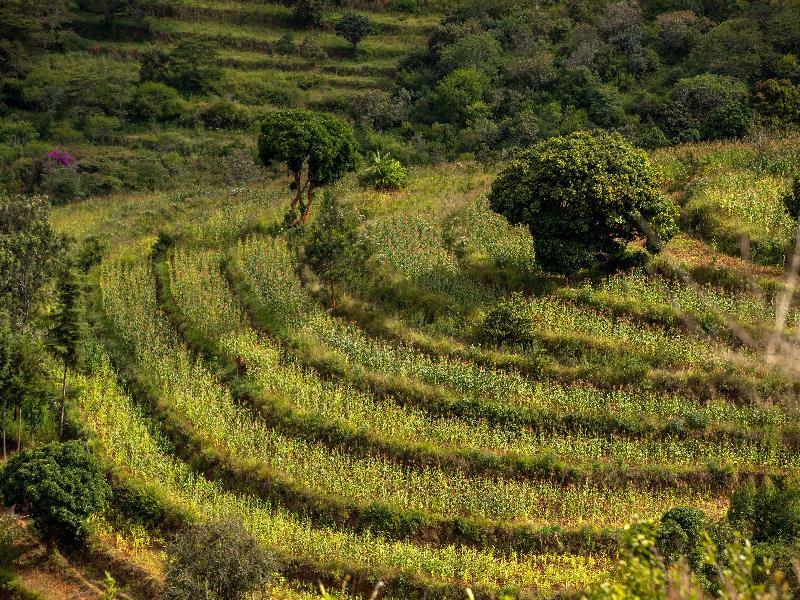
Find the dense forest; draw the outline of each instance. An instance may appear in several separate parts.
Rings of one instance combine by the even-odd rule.
[[[231,182],[257,176],[250,136],[232,134],[253,129],[268,111],[297,105],[334,112],[352,119],[366,151],[390,151],[404,162],[421,164],[462,157],[492,162],[542,139],[591,128],[614,129],[644,148],[656,148],[680,142],[740,138],[753,131],[790,130],[800,122],[799,4],[790,0],[741,2],[508,2],[454,3],[439,21],[415,1],[390,3],[375,24],[364,16],[343,29],[337,24],[346,8],[323,2],[306,2],[299,6],[251,5],[242,13],[211,6],[193,7],[185,3],[58,0],[45,6],[14,0],[1,7],[0,160],[8,189],[42,190],[61,200],[128,189],[153,189],[187,176]],[[213,31],[201,24],[216,17],[267,28],[269,38]],[[321,95],[328,82],[347,90],[347,94]],[[336,73],[336,79],[314,75]]]

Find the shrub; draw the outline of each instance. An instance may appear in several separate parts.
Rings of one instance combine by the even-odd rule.
[[[85,193],[81,177],[77,169],[72,166],[63,166],[52,162],[46,164],[43,170],[40,186],[42,191],[52,199],[55,203],[66,203],[83,197]]]
[[[391,157],[389,153],[382,154],[379,150],[373,154],[370,166],[367,168],[362,178],[363,182],[377,190],[397,190],[405,186],[407,182],[407,173],[400,161]]]
[[[481,327],[481,339],[486,342],[498,344],[523,345],[530,345],[534,338],[532,334],[535,324],[524,296],[518,292],[514,292],[508,297],[502,299],[489,310]]]
[[[755,109],[766,123],[772,126],[786,126],[790,124],[800,122],[800,86],[794,84],[788,80],[769,79],[755,84],[753,101]]]
[[[297,25],[305,27],[313,26],[318,27],[323,24],[324,14],[329,5],[329,0],[291,0],[291,4],[294,6],[293,15],[294,20]]]
[[[4,119],[0,121],[0,142],[15,147],[22,146],[35,140],[38,138],[38,132],[32,123],[28,121],[19,119]]]
[[[794,481],[776,483],[768,480],[758,486],[749,481],[736,490],[731,496],[728,519],[734,527],[748,534],[754,542],[793,544],[800,536],[800,486]]]
[[[85,532],[86,520],[103,507],[110,491],[97,461],[86,449],[81,441],[48,444],[36,449],[26,450],[12,457],[0,473],[0,491],[7,506],[14,505],[26,508],[50,547],[57,541],[68,542],[80,539]]]
[[[235,103],[224,98],[215,98],[210,102],[201,107],[198,114],[201,120],[206,127],[217,129],[246,129],[253,123],[253,116],[248,108],[240,104]]]
[[[275,44],[275,50],[278,54],[287,55],[293,55],[298,51],[295,43],[293,33],[285,33]]]
[[[662,111],[662,120],[667,133],[675,137],[686,138],[692,132],[710,139],[740,136],[747,128],[747,124],[743,123],[749,113],[747,87],[740,81],[731,77],[706,74],[678,81],[668,97]]]
[[[348,41],[351,45],[354,52],[361,41],[374,32],[374,27],[371,21],[365,16],[350,12],[342,16],[336,24],[335,29],[336,34]]]
[[[216,64],[218,45],[212,41],[194,36],[180,41],[171,51],[167,52],[160,48],[154,48],[143,54],[141,60],[140,75],[141,81],[152,81],[165,83],[187,94],[206,94],[213,91],[223,72]]]
[[[307,262],[329,285],[332,308],[336,308],[335,284],[344,280],[348,275],[352,275],[366,260],[369,254],[369,244],[360,231],[361,216],[351,204],[341,202],[337,194],[330,190],[326,190],[318,216],[308,229],[304,238],[305,258]]]
[[[419,11],[419,7],[418,0],[389,0],[388,6],[389,10],[403,13],[414,14]]]
[[[639,237],[646,238],[649,250],[656,251],[676,233],[677,207],[660,193],[655,174],[646,153],[633,147],[618,134],[583,132],[542,142],[523,153],[500,174],[493,185],[489,198],[492,209],[506,217],[511,224],[526,224],[533,235],[536,258],[542,267],[556,273],[569,274],[621,256],[627,242]]]
[[[788,192],[784,195],[783,200],[784,205],[787,211],[792,217],[796,219],[800,218],[800,175],[794,178],[792,186]]]
[[[698,509],[685,507],[676,507],[665,513],[661,519],[656,540],[658,549],[668,564],[674,563],[684,558],[695,573],[699,572],[703,564],[702,546],[703,536],[708,527],[708,520],[705,514]]]
[[[440,117],[450,123],[464,123],[470,117],[482,112],[485,113],[487,108],[483,101],[488,86],[490,81],[487,75],[473,68],[462,68],[454,71],[444,78],[437,84],[434,94],[434,105]]]
[[[184,533],[170,546],[164,596],[165,600],[194,600],[201,597],[210,600],[241,600],[252,592],[266,585],[274,568],[273,560],[252,533],[237,521],[217,521],[192,527]]]
[[[140,118],[155,121],[171,121],[178,118],[182,111],[183,103],[177,90],[161,82],[151,81],[145,81],[138,86],[133,96],[132,103],[132,111]]]
[[[84,129],[88,138],[93,141],[100,143],[108,143],[113,141],[121,127],[121,123],[118,117],[101,115],[92,115],[87,120]]]

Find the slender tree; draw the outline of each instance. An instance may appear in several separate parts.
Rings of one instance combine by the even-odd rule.
[[[335,192],[328,190],[324,195],[319,215],[309,228],[305,243],[306,262],[329,284],[332,310],[336,310],[335,284],[341,281],[357,265],[362,264],[368,254],[368,244],[360,229],[361,217],[352,205],[341,202]]]
[[[41,289],[57,271],[67,245],[66,237],[56,234],[48,222],[49,202],[45,197],[4,196],[0,194],[0,298],[6,306],[12,328],[18,332],[28,325]]]
[[[75,369],[79,360],[79,351],[82,334],[82,310],[81,299],[82,293],[80,273],[69,263],[63,270],[59,277],[57,290],[59,302],[58,309],[53,316],[53,325],[51,331],[52,348],[54,352],[61,360],[63,364],[63,371],[59,412],[59,437],[63,438],[68,370]]]
[[[42,400],[45,396],[44,367],[44,349],[39,340],[30,332],[13,333],[6,326],[5,333],[0,334],[0,398],[2,404],[2,441],[4,459],[8,454],[8,429],[7,416],[9,410],[13,410],[13,418],[16,422],[17,430],[16,447],[19,452],[22,447],[23,412],[27,413],[31,424],[41,420],[41,414],[44,410]]]

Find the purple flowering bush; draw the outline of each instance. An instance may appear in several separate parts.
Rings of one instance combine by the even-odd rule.
[[[47,158],[48,158],[64,167],[70,167],[76,160],[76,158],[68,152],[59,148],[55,148],[47,154]]]

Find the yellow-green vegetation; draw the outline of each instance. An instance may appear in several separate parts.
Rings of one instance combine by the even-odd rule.
[[[690,223],[651,264],[592,279],[568,280],[543,274],[536,264],[529,233],[489,211],[484,197],[492,176],[466,165],[411,169],[408,186],[392,194],[356,188],[356,175],[337,185],[337,193],[365,215],[359,229],[370,249],[338,283],[340,302],[333,310],[325,277],[303,264],[302,231],[279,226],[290,197],[278,183],[240,190],[200,189],[178,193],[132,194],[56,208],[55,226],[79,238],[98,234],[110,243],[109,254],[91,275],[94,336],[86,345],[91,365],[77,382],[68,412],[118,479],[146,486],[180,522],[236,515],[275,552],[282,577],[276,597],[301,597],[318,578],[335,588],[349,575],[357,582],[352,591],[369,597],[378,579],[387,582],[387,597],[444,596],[469,585],[482,598],[506,589],[538,595],[581,591],[608,577],[628,525],[658,518],[674,506],[698,507],[711,519],[725,518],[728,492],[743,477],[792,473],[798,466],[792,375],[764,361],[765,346],[775,324],[781,273],[719,246],[712,252]],[[758,149],[743,144],[688,146],[655,155],[665,185],[689,211],[694,199],[730,195],[752,203],[761,180],[783,191],[787,183],[777,166],[763,179],[738,180],[742,194],[729,185],[741,172],[765,161],[790,171],[791,141]],[[737,227],[744,213],[717,207],[713,217]],[[770,233],[788,225],[788,215],[757,222]],[[512,319],[519,337],[503,338],[502,318]],[[783,326],[790,332],[799,321],[793,303]]]

